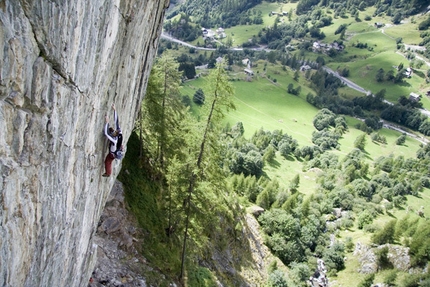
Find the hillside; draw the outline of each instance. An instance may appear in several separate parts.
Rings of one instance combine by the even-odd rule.
[[[228,117],[232,126],[239,120],[243,123],[247,137],[252,139],[233,153],[225,152],[232,161],[237,157],[243,158],[243,166],[232,172],[251,176],[232,177],[237,194],[269,210],[279,208],[286,209],[289,203],[297,208],[288,208],[289,212],[300,218],[301,208],[311,200],[314,209],[318,204],[326,204],[325,218],[332,218],[337,227],[332,226],[334,234],[338,234],[337,242],[347,245],[348,239],[353,244],[369,244],[374,232],[382,227],[390,217],[396,218],[399,223],[406,219],[405,208],[409,213],[409,217],[414,218],[415,224],[422,223],[418,218],[421,211],[425,218],[429,211],[427,204],[429,189],[417,183],[420,190],[417,195],[410,183],[414,176],[404,170],[400,171],[389,170],[382,166],[382,162],[403,166],[398,160],[422,165],[416,161],[416,151],[420,149],[419,142],[409,138],[405,144],[396,145],[401,134],[383,129],[372,135],[367,135],[364,153],[354,151],[355,141],[363,134],[356,126],[357,121],[348,118],[348,130],[340,137],[337,147],[333,149],[329,148],[321,154],[316,156],[311,151],[316,148],[317,154],[322,151],[310,143],[317,143],[314,138],[315,128],[311,122],[317,113],[302,99],[281,92],[275,93],[276,89],[283,90],[265,79],[255,79],[251,82],[247,82],[245,76],[240,81],[235,81],[236,93],[236,111],[229,113]],[[282,130],[298,141],[285,150],[285,155],[281,143],[277,145],[275,158],[271,161],[265,159],[270,146],[260,145],[264,142],[269,143],[276,130]],[[341,267],[338,274],[332,273],[329,280],[338,282],[339,286],[349,282],[349,286],[353,286],[349,276],[358,263],[352,254],[353,248],[345,250],[345,254],[349,259],[345,264],[345,272]],[[273,187],[257,184],[251,175],[259,177],[257,165],[253,170],[251,162],[257,163],[259,160],[264,162],[262,178],[269,178],[273,183]],[[204,88],[204,78],[185,84],[191,89],[190,96],[200,87]],[[388,175],[394,181],[390,183],[386,182],[388,189],[375,184]],[[370,220],[363,225],[360,218],[366,214],[367,209],[377,221]],[[405,192],[400,198],[391,193],[405,183],[409,186],[400,193]],[[369,184],[367,195],[354,186],[362,183]],[[291,191],[293,179],[297,176],[299,180],[295,193]],[[289,198],[298,191],[299,196],[296,203],[289,202]],[[357,285],[364,275],[355,274],[353,283]],[[400,245],[407,242],[406,238],[396,237],[395,242]],[[427,173],[424,169],[414,175],[425,178]],[[343,212],[341,216],[331,214],[332,208]],[[381,282],[385,273],[377,273],[377,282]],[[399,271],[399,282],[404,279],[405,274]],[[269,193],[268,198],[263,200],[266,188]],[[310,270],[314,269],[315,263],[309,265]],[[314,252],[323,252],[317,246]],[[282,247],[270,245],[276,250]],[[347,174],[352,177],[348,179],[343,177]],[[329,137],[324,142],[329,142]],[[269,239],[268,244],[273,244]]]
[[[228,183],[226,191],[230,200],[234,198],[244,207],[257,205],[266,211],[257,218],[265,234],[265,242],[271,250],[289,268],[288,272],[268,270],[267,286],[304,286],[322,258],[331,286],[370,286],[370,282],[411,286],[429,280],[424,268],[429,259],[426,246],[429,188],[427,146],[419,141],[427,142],[429,122],[427,116],[418,108],[430,106],[425,93],[430,89],[425,52],[411,51],[410,47],[428,36],[418,31],[426,24],[425,1],[372,2],[300,1],[291,3],[269,2],[256,3],[247,14],[261,16],[263,23],[254,23],[248,19],[244,24],[210,24],[211,16],[206,13],[204,26],[200,26],[200,12],[193,15],[190,9],[186,17],[177,12],[166,22],[165,29],[184,27],[184,22],[198,32],[202,27],[216,29],[224,27],[226,38],[204,39],[196,31],[196,38],[188,41],[197,47],[185,48],[170,42],[161,43],[161,49],[175,55],[184,78],[177,95],[198,120],[208,107],[205,98],[210,95],[211,80],[206,77],[222,56],[225,60],[230,83],[235,91],[233,102],[237,109],[226,113],[218,143],[223,147],[218,161]],[[374,94],[368,96],[344,86],[338,78],[324,71],[323,65]],[[219,3],[213,7],[207,1],[198,3],[207,10],[211,7],[220,15],[227,17]],[[410,93],[421,94],[419,102],[409,98]],[[396,258],[395,252],[408,253],[407,259]],[[413,138],[393,130],[389,126],[408,132]],[[397,265],[396,261],[408,260],[406,267]],[[218,271],[210,268],[213,276],[220,276]],[[190,7],[186,2],[183,11]]]

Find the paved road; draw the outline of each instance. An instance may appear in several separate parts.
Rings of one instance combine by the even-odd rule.
[[[325,66],[322,68],[327,72],[333,75],[338,78],[349,87],[367,95],[371,95],[373,93],[370,91],[368,91],[351,81],[341,76],[336,72]],[[421,113],[428,117],[430,117],[430,111],[429,111],[425,109],[419,109]],[[386,100],[383,101],[387,104],[392,105],[393,105],[393,103]]]
[[[196,46],[180,40],[169,35],[163,32],[162,31],[161,38],[162,38],[179,44],[187,47],[194,48],[197,50],[215,51],[217,49],[215,48],[208,48]],[[271,50],[264,47],[265,46],[259,46],[261,47],[251,48],[246,48],[249,50],[259,51],[263,51],[270,52]],[[231,47],[230,50],[235,51],[243,51],[244,49],[245,48],[235,47]],[[222,43],[217,41],[218,43],[222,44]]]
[[[400,127],[395,125],[391,123],[389,123],[383,120],[381,120],[383,123],[383,127],[385,128],[394,130],[405,134],[410,137],[415,139],[420,142],[424,144],[428,144],[429,142],[429,140],[423,136],[415,135],[417,134],[410,133],[406,131]]]
[[[174,42],[187,47],[194,48],[200,50],[213,51],[217,50],[215,48],[211,48],[199,47],[193,45],[180,40],[173,37],[163,32],[162,31],[161,38],[168,40],[172,42]]]
[[[365,90],[365,89],[346,78],[339,75],[338,72],[336,72],[326,66],[323,66],[323,69],[327,72],[333,75],[338,78],[344,83],[351,88],[356,90],[362,93],[366,94],[370,94],[372,92]]]
[[[365,89],[346,78],[341,76],[336,72],[329,68],[323,65],[323,69],[327,72],[333,75],[338,78],[349,87],[367,95],[371,95],[371,91],[365,90]],[[383,127],[395,130],[404,133],[413,138],[425,144],[430,143],[426,138],[417,136],[417,135],[410,133],[395,125],[382,120],[383,124]],[[198,47],[185,42],[168,35],[163,32],[160,36],[165,39],[179,44],[187,47],[194,48],[200,50],[213,51],[217,50],[214,48],[210,48]],[[425,109],[420,109],[421,112],[430,118],[430,111],[424,110]],[[253,50],[262,51],[260,50],[271,51],[263,47],[253,48],[249,49]],[[230,50],[237,51],[242,51],[244,48],[230,48]],[[393,103],[383,100],[388,104],[393,105]]]

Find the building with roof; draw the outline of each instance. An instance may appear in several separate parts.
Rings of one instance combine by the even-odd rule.
[[[409,96],[409,100],[416,102],[420,101],[421,97],[421,95],[411,92]]]

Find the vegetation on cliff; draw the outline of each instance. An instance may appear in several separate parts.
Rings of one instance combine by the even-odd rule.
[[[171,251],[163,250],[167,257],[176,258],[168,264],[162,263],[167,273],[177,276],[180,272],[179,254],[187,254],[187,279],[208,287],[217,280],[226,284],[234,284],[247,279],[232,275],[209,258],[219,252],[239,252],[246,257],[251,248],[241,249],[244,207],[258,205],[266,211],[257,218],[265,234],[265,242],[289,269],[288,274],[276,268],[267,268],[267,286],[305,286],[320,257],[324,260],[331,280],[350,286],[368,286],[372,281],[405,286],[417,286],[428,280],[428,273],[409,274],[389,260],[390,245],[407,247],[411,261],[406,269],[421,270],[430,261],[426,239],[429,227],[426,220],[429,210],[426,204],[430,188],[428,145],[418,143],[409,136],[414,135],[424,141],[429,133],[429,119],[417,109],[429,106],[428,99],[422,97],[421,102],[406,97],[410,88],[428,89],[428,74],[413,56],[426,55],[405,50],[407,35],[387,36],[391,30],[379,30],[378,20],[412,22],[414,29],[426,26],[426,18],[415,14],[425,6],[425,1],[393,1],[389,3],[368,1],[301,1],[292,3],[265,2],[252,4],[252,9],[237,14],[261,16],[263,21],[270,20],[273,24],[263,28],[248,18],[243,26],[250,30],[255,26],[262,29],[241,43],[246,49],[232,52],[228,38],[220,43],[204,41],[205,47],[218,46],[214,51],[200,51],[194,48],[184,49],[172,43],[161,43],[160,52],[169,49],[183,66],[200,66],[206,64],[209,69],[196,69],[199,78],[190,82],[185,68],[179,90],[180,74],[175,74],[171,92],[161,91],[169,81],[154,80],[167,72],[167,63],[175,70],[178,66],[173,59],[160,58],[159,64],[165,62],[165,68],[155,67],[153,82],[148,87],[147,103],[137,129],[142,131],[140,165],[153,180],[154,201],[163,213],[157,214],[166,232],[149,233],[148,237],[161,238],[160,249],[168,242]],[[213,93],[206,87],[215,81],[205,76],[206,72],[215,73],[212,69],[219,57],[225,58],[229,82],[223,80],[223,86],[235,86],[236,94],[233,100],[237,109],[216,122],[218,129],[214,130],[211,147],[202,177],[193,177],[204,170],[195,159],[203,144],[195,135],[206,128],[196,128],[206,117]],[[199,46],[199,19],[204,19],[208,28],[216,17],[210,17],[207,2],[199,1],[199,7],[186,4],[182,9],[201,12],[187,16],[174,14],[166,26],[170,31],[194,29],[196,38],[188,39]],[[372,275],[357,274],[358,257],[353,255],[355,243],[381,247],[373,249],[376,260]],[[172,120],[164,121],[166,131],[154,129],[150,113],[161,115],[158,101],[168,96],[175,99],[175,104],[165,110]],[[345,83],[328,71],[326,65],[342,76],[364,84],[374,95],[367,96],[345,88]],[[380,118],[408,127],[408,134],[385,129]],[[189,232],[184,233],[186,206],[192,206]],[[179,249],[187,233],[193,247],[184,253]],[[239,22],[226,33],[233,38],[243,28]],[[160,159],[160,141],[166,141],[166,153]],[[323,39],[337,44],[324,51]],[[396,48],[405,58],[388,57]],[[240,1],[222,2],[233,6],[241,11]],[[239,260],[230,266],[243,269],[245,261]],[[289,12],[284,15],[268,16],[267,11]],[[267,45],[270,50],[253,49],[258,43]],[[144,208],[132,198],[131,207]],[[198,182],[200,186],[191,193],[189,187]],[[245,67],[252,69],[253,75],[242,73]],[[407,75],[404,66],[413,70],[413,75]],[[193,196],[192,204],[188,205],[187,194]],[[215,9],[225,9],[219,2]],[[424,32],[421,36],[424,42],[428,35]],[[146,196],[134,191],[135,196]]]

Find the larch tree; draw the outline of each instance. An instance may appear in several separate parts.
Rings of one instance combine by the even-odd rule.
[[[181,257],[181,267],[180,278],[183,279],[186,254],[187,241],[190,231],[190,222],[193,215],[197,214],[201,214],[201,210],[208,212],[215,207],[210,205],[212,201],[216,201],[220,197],[215,196],[216,190],[223,189],[224,179],[220,177],[222,173],[219,166],[220,161],[218,144],[221,128],[220,124],[225,112],[233,108],[232,97],[234,93],[232,85],[229,83],[227,74],[224,68],[224,62],[220,62],[211,72],[208,77],[209,86],[207,91],[205,104],[200,115],[201,120],[197,123],[189,122],[192,126],[186,136],[188,151],[184,170],[187,175],[187,195],[184,202],[185,212],[185,223],[182,252]],[[209,190],[214,192],[207,192]]]
[[[152,68],[147,87],[147,91],[142,106],[140,113],[141,117],[136,126],[139,130],[141,141],[144,145],[148,153],[149,163],[155,173],[154,177],[159,186],[161,192],[161,196],[167,198],[168,220],[168,227],[169,233],[174,229],[172,221],[172,198],[171,189],[166,186],[166,176],[168,168],[173,159],[183,159],[183,155],[180,148],[185,143],[182,136],[185,113],[185,108],[181,101],[181,96],[179,91],[179,87],[181,80],[181,73],[178,69],[179,65],[177,61],[167,53],[164,53],[156,62]]]

